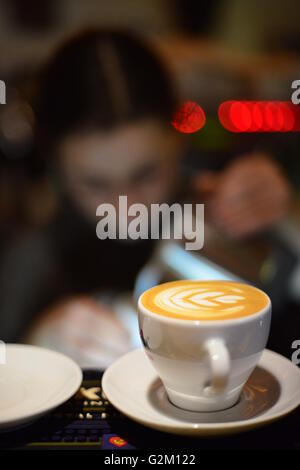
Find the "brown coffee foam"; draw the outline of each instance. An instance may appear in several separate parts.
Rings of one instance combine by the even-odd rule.
[[[222,320],[245,317],[256,313],[268,306],[269,302],[268,296],[260,290],[247,284],[240,283],[229,281],[205,281],[184,280],[166,283],[156,286],[143,293],[141,297],[141,302],[144,307],[154,313],[167,317],[188,320]]]

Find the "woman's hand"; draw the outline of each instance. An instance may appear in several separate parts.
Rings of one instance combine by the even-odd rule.
[[[241,238],[262,231],[281,218],[288,211],[291,192],[289,184],[278,165],[264,154],[254,153],[245,156],[233,161],[222,173],[205,172],[195,179],[195,187],[205,195],[206,213],[208,220],[221,231],[230,237]]]
[[[130,349],[130,339],[128,334],[111,309],[105,305],[101,305],[91,298],[87,297],[74,297],[70,299],[59,303],[48,309],[32,327],[26,339],[29,343],[52,348],[73,357],[79,363],[81,367],[96,367],[100,369],[106,367],[118,357],[126,352]]]

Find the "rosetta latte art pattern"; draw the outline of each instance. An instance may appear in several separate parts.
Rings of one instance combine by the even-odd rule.
[[[226,281],[177,281],[154,287],[142,295],[142,304],[152,312],[171,317],[183,319],[206,320],[220,320],[241,317],[256,313],[266,307],[269,302],[268,297],[261,291],[249,285]]]

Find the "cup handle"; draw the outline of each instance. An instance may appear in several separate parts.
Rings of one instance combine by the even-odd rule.
[[[214,338],[216,339],[211,339],[205,342],[204,348],[208,355],[211,373],[211,381],[210,385],[204,388],[204,393],[206,396],[210,396],[222,394],[224,391],[228,382],[229,375],[230,369],[230,356],[227,348],[223,340],[219,338]]]

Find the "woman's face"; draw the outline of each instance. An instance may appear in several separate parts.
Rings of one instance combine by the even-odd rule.
[[[65,138],[59,145],[59,170],[62,175],[64,186],[70,198],[86,217],[95,221],[96,208],[103,203],[113,204],[118,211],[119,195],[126,195],[128,199],[128,205],[135,203],[142,203],[149,207],[151,203],[167,202],[174,191],[177,173],[177,165],[179,149],[179,142],[176,134],[159,122],[150,120],[139,123],[130,124],[105,133],[95,131],[82,134],[78,133]]]

